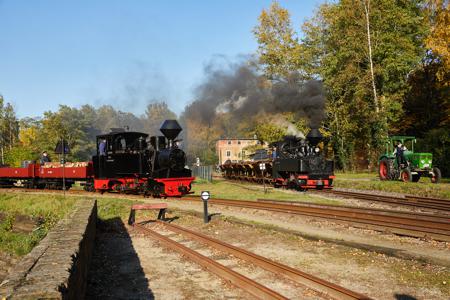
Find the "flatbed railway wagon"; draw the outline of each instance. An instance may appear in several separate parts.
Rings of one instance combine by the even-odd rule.
[[[68,191],[76,181],[80,181],[84,183],[93,179],[94,173],[92,162],[84,162],[68,163],[64,166],[59,163],[48,163],[42,164],[31,162],[24,162],[23,167],[0,167],[0,187],[7,187],[22,186],[26,188],[43,189],[63,189],[64,186]]]

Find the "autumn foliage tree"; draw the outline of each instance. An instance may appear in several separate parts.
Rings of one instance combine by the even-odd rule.
[[[331,133],[338,165],[344,168],[353,168],[358,159],[367,164],[375,165],[378,151],[388,133],[394,133],[404,116],[402,108],[405,94],[408,90],[407,77],[420,61],[426,52],[423,43],[426,27],[420,1],[394,1],[343,0],[321,5],[314,17],[304,23],[302,28],[304,36],[295,47],[281,46],[296,44],[295,33],[291,31],[287,12],[275,2],[269,11],[262,11],[256,31],[259,48],[260,58],[263,62],[267,61],[266,54],[276,52],[280,56],[292,56],[283,61],[271,60],[272,64],[278,64],[282,71],[286,69],[284,61],[296,62],[295,68],[307,78],[318,78],[323,81],[327,89],[328,104],[327,108],[328,118],[325,125]],[[277,70],[276,66],[265,71]]]
[[[299,54],[300,48],[297,36],[291,25],[290,15],[287,9],[282,8],[277,2],[273,2],[268,10],[263,10],[258,19],[259,23],[254,29],[254,33],[258,42],[258,53],[261,66],[268,78],[273,79],[280,77],[287,78],[291,72],[295,72],[299,70],[300,62],[301,58]]]

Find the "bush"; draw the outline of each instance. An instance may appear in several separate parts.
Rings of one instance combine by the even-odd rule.
[[[25,160],[31,160],[36,159],[37,155],[30,149],[27,148],[20,145],[16,145],[18,146],[14,146],[11,150],[6,151],[5,156],[5,164],[10,166],[13,167],[19,167],[21,166],[21,162]]]

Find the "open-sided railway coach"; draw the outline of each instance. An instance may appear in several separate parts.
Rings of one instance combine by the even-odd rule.
[[[137,193],[159,197],[183,196],[190,193],[192,180],[196,179],[191,176],[191,170],[185,167],[186,163],[186,157],[184,152],[178,148],[176,138],[182,129],[176,120],[165,120],[160,129],[164,136],[153,136],[149,138],[146,133],[116,130],[104,135],[97,136],[97,151],[90,162],[79,162],[62,164],[58,163],[48,163],[42,164],[31,162],[24,164],[22,168],[6,167],[0,167],[0,187],[11,187],[20,184],[26,188],[47,189],[68,189],[77,181],[81,182],[85,190],[102,192],[111,191],[130,193]]]

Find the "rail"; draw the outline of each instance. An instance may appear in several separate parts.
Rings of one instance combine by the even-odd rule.
[[[260,267],[277,275],[284,276],[292,280],[316,291],[327,295],[337,299],[371,299],[366,296],[306,273],[256,254],[238,247],[229,244],[222,241],[194,231],[172,224],[160,221],[156,221],[160,224],[163,224],[166,228],[174,232],[202,243],[239,258]]]
[[[280,294],[239,273],[238,273],[227,267],[177,242],[139,224],[135,224],[134,227],[139,231],[154,238],[167,247],[180,253],[203,267],[234,285],[242,289],[260,299],[288,299]]]
[[[446,199],[424,197],[407,195],[403,197],[398,197],[365,193],[333,190],[319,192],[321,193],[354,198],[360,200],[388,203],[398,205],[409,206],[421,208],[434,209],[439,210],[445,212],[450,212],[450,200]]]
[[[404,212],[388,210],[325,205],[299,203],[294,205],[281,201],[277,202],[237,200],[219,199],[209,199],[210,204],[274,211],[278,212],[316,217],[330,220],[347,222],[357,227],[369,228],[381,231],[389,231],[396,234],[417,237],[429,237],[439,241],[450,242],[450,221],[448,216],[443,216],[428,214]],[[189,200],[200,201],[200,198],[186,197],[182,199]]]

